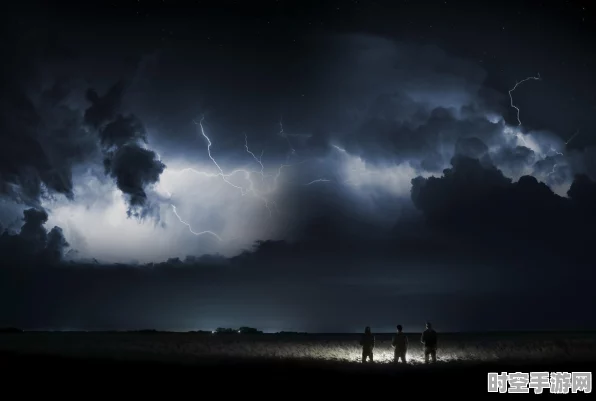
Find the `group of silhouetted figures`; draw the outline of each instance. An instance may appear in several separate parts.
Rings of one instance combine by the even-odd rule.
[[[432,358],[433,363],[436,362],[437,342],[437,334],[432,327],[430,322],[426,322],[426,330],[422,333],[421,340],[424,350],[425,362],[429,364],[429,359]],[[394,362],[398,363],[400,359],[403,363],[407,362],[406,356],[409,344],[407,336],[403,332],[403,327],[400,325],[396,325],[397,331],[392,340],[392,346],[394,350]],[[372,363],[374,360],[373,356],[375,345],[375,338],[371,331],[370,327],[366,327],[364,334],[360,340],[360,344],[362,347],[362,362],[366,363],[368,358]]]

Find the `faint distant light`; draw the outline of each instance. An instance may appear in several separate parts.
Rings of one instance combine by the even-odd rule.
[[[241,330],[238,330],[237,333],[241,333]]]
[[[212,334],[216,334],[216,331],[214,330],[212,330]]]

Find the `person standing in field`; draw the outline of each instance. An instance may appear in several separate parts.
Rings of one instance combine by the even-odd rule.
[[[362,363],[367,363],[367,357],[372,363],[374,360],[373,356],[373,352],[375,345],[375,338],[371,331],[370,327],[367,326],[363,335],[360,341],[360,345],[362,346]]]
[[[429,356],[432,356],[433,363],[436,363],[437,339],[437,335],[430,322],[426,322],[426,330],[422,333],[421,342],[423,344],[424,348],[425,363],[429,363]]]
[[[403,363],[407,363],[406,357],[408,345],[408,340],[407,336],[402,332],[403,328],[400,324],[396,326],[397,331],[396,335],[392,338],[392,346],[394,349],[394,362],[398,364],[400,357]]]

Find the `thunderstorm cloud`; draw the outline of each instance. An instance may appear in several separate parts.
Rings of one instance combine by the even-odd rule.
[[[61,322],[65,327],[108,328],[156,327],[154,320],[138,310],[151,310],[165,328],[222,327],[244,315],[247,324],[274,329],[301,328],[308,312],[317,309],[323,317],[306,329],[353,329],[335,318],[338,309],[350,309],[356,321],[382,322],[398,303],[411,305],[412,314],[435,317],[434,321],[459,327],[469,324],[457,316],[479,317],[505,293],[512,302],[549,303],[554,291],[572,302],[589,302],[587,283],[577,278],[589,274],[590,233],[596,222],[596,170],[594,148],[568,149],[563,133],[527,128],[511,105],[508,89],[488,85],[489,73],[474,60],[450,54],[442,48],[370,35],[325,35],[308,39],[300,56],[272,57],[261,44],[197,51],[189,44],[133,52],[132,39],[106,38],[105,46],[91,51],[92,37],[70,42],[74,50],[40,31],[32,38],[6,26],[6,34],[20,37],[20,46],[3,46],[7,73],[0,78],[0,247],[5,267],[0,268],[1,303],[25,305],[19,312],[0,307],[0,323],[39,328]],[[561,271],[580,282],[574,287],[556,288]],[[546,79],[521,83],[518,90],[549,84]],[[530,296],[525,290],[540,277],[539,291]],[[546,311],[529,317],[529,325],[545,320]],[[559,323],[574,316],[558,313]],[[29,53],[17,51],[25,45],[32,49]]]

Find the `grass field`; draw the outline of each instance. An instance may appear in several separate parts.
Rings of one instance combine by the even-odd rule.
[[[271,393],[272,388],[283,385],[284,394],[326,394],[334,396],[362,394],[366,396],[408,389],[420,393],[444,396],[450,394],[487,395],[487,372],[530,372],[534,371],[563,372],[591,371],[596,361],[596,333],[546,333],[440,334],[438,363],[429,365],[423,363],[418,334],[410,334],[409,364],[392,365],[391,335],[377,335],[376,364],[361,364],[357,335],[248,335],[240,334],[216,335],[189,333],[126,333],[28,332],[0,335],[0,360],[5,368],[0,376],[5,392],[12,388],[21,392],[24,374],[33,383],[59,383],[52,387],[35,385],[27,387],[28,391],[38,389],[46,398],[53,390],[62,397],[64,390],[83,387],[95,392],[106,390],[110,395],[126,391],[137,398],[142,394],[155,395],[158,390],[170,397],[173,391],[183,397],[188,391],[199,395],[210,389],[220,394],[246,396],[250,394],[261,396]]]
[[[182,362],[197,362],[222,358],[255,358],[293,360],[309,360],[347,362],[360,362],[361,349],[358,345],[359,336],[351,334],[341,335],[286,335],[264,334],[253,335],[237,334],[216,335],[189,333],[128,333],[26,332],[18,334],[0,334],[0,351],[41,355],[77,356],[85,358],[98,356],[127,360]],[[464,362],[539,361],[549,360],[558,361],[596,361],[596,333],[494,333],[490,334],[441,334],[438,355],[440,363]],[[390,335],[376,335],[375,362],[384,363],[392,362],[393,356]],[[418,334],[409,334],[410,347],[408,353],[409,363],[413,365],[423,363],[423,356]]]

